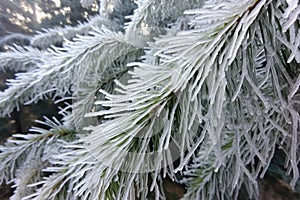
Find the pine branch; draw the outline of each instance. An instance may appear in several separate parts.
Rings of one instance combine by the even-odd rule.
[[[177,17],[183,16],[183,12],[184,10],[203,6],[203,0],[190,0],[186,1],[176,0],[169,1],[163,0],[164,1],[156,0],[147,0],[145,1],[136,1],[138,7],[130,18],[131,22],[125,27],[126,35],[127,39],[131,41],[135,41],[137,46],[145,46],[146,43],[150,41],[155,37],[162,34],[165,34],[165,28],[170,24],[176,21]]]
[[[277,9],[273,11],[276,17],[279,22],[279,27],[281,31],[276,34],[277,38],[283,43],[290,52],[289,53],[288,63],[291,63],[292,60],[295,59],[297,63],[300,63],[300,49],[299,51],[300,39],[299,26],[300,26],[299,22],[300,6],[295,0],[295,2],[291,1],[287,1],[288,5],[289,6],[281,5],[280,7],[276,6]]]
[[[64,43],[71,40],[71,41],[79,35],[88,35],[90,31],[93,31],[93,27],[100,27],[104,26],[108,29],[113,30],[115,31],[120,29],[120,27],[112,21],[102,17],[103,16],[96,16],[89,19],[88,22],[80,24],[76,27],[69,26],[61,27],[63,28],[58,27],[50,29],[46,29],[45,28],[43,32],[38,32],[38,34],[33,37],[31,41],[31,45],[36,48],[41,49],[47,49],[51,47],[52,46],[63,46]]]
[[[287,66],[288,61],[288,57],[282,57],[282,52],[286,53],[284,49],[285,44],[281,43],[281,39],[276,40],[277,31],[282,26],[274,21],[279,21],[274,13],[276,7],[276,3],[270,3],[263,10],[257,19],[249,28],[247,35],[243,42],[234,62],[230,67],[226,75],[228,83],[227,90],[226,117],[225,126],[222,131],[222,143],[227,138],[226,133],[230,134],[235,133],[234,143],[228,145],[226,141],[224,145],[230,148],[224,152],[224,146],[220,146],[221,152],[217,152],[207,156],[207,152],[212,152],[207,149],[206,145],[201,145],[199,151],[194,159],[194,163],[186,173],[190,178],[183,180],[189,187],[185,199],[208,199],[237,198],[241,185],[245,186],[250,197],[258,198],[258,192],[257,179],[264,176],[269,166],[274,155],[275,150],[278,144],[287,142],[287,162],[293,172],[293,178],[290,185],[294,187],[299,177],[299,170],[296,166],[299,162],[296,158],[300,145],[296,131],[298,124],[299,116],[295,113],[299,113],[299,107],[287,100],[290,93],[285,93],[282,91],[291,91],[297,82],[293,75],[287,73],[288,69],[294,67],[296,63],[291,63]],[[211,145],[210,141],[202,143]],[[230,172],[232,168],[235,172]]]
[[[57,144],[60,148],[60,153],[52,156],[50,162],[52,166],[47,167],[43,171],[51,175],[44,177],[44,179],[31,185],[31,187],[35,186],[39,186],[34,193],[24,198],[25,199],[55,199],[59,197],[63,199],[74,199],[78,198],[78,189],[76,189],[76,186],[83,177],[93,169],[93,164],[94,162],[92,157],[87,158],[86,153],[85,147],[77,142],[66,142],[62,141]],[[95,179],[95,174],[93,174],[93,175]]]
[[[18,45],[22,46],[26,46],[30,44],[31,37],[26,35],[15,33],[13,33],[13,34],[5,36],[0,39],[0,51],[2,52],[6,51],[9,46]]]
[[[53,153],[56,154],[59,150],[56,143],[68,134],[72,135],[73,133],[74,132],[66,130],[55,118],[53,122],[46,118],[45,122],[38,122],[49,127],[49,130],[35,127],[31,129],[32,133],[24,135],[22,134],[14,134],[12,139],[7,140],[5,144],[0,147],[0,158],[1,162],[0,166],[1,180],[1,184],[4,180],[7,184],[12,181],[16,184],[12,187],[16,187],[15,193],[12,197],[12,199],[20,199],[33,192],[37,188],[27,186],[31,184],[42,180],[42,170],[47,166],[49,166],[49,160]],[[72,138],[72,136],[67,137]]]
[[[93,118],[84,118],[85,114],[93,110],[95,100],[95,96],[98,90],[105,88],[109,91],[113,91],[114,87],[110,84],[114,79],[119,78],[129,70],[130,68],[125,65],[131,61],[135,61],[142,55],[143,51],[139,49],[129,48],[127,50],[125,49],[119,54],[116,52],[120,52],[120,48],[124,48],[120,45],[115,48],[110,50],[110,55],[114,55],[117,56],[113,58],[108,62],[100,64],[107,66],[106,70],[100,73],[92,74],[93,77],[89,77],[86,81],[81,83],[80,87],[73,95],[73,104],[65,108],[65,110],[72,109],[71,113],[64,118],[64,124],[69,127],[76,127],[77,130],[79,130],[85,126],[88,126],[99,122]],[[103,51],[103,58],[107,55],[107,51]]]
[[[46,95],[64,97],[72,92],[74,102],[62,110],[65,127],[77,129],[81,137],[66,141],[60,138],[63,129],[50,136],[39,135],[17,136],[26,139],[7,142],[12,146],[2,148],[0,169],[2,181],[14,180],[17,187],[15,198],[26,195],[25,199],[146,199],[150,191],[154,191],[157,200],[164,197],[160,182],[167,176],[178,182],[176,171],[183,173],[182,182],[188,186],[184,199],[237,199],[243,185],[251,198],[259,198],[257,180],[265,175],[278,145],[286,152],[286,172],[293,175],[290,185],[294,187],[299,179],[299,126],[300,122],[299,91],[299,23],[298,19],[299,5],[291,1],[246,0],[242,1],[207,1],[202,8],[202,1],[166,1],[146,0],[140,2],[123,34],[102,28],[93,28],[93,32],[65,44],[63,48],[45,52],[48,58],[36,56],[34,61],[29,60],[29,53],[15,62],[20,64],[23,59],[34,64],[28,73],[19,73],[19,78],[11,83],[11,87],[0,95],[1,115],[8,114],[19,103],[32,102]],[[111,6],[118,8],[120,1],[101,1],[102,7]],[[52,147],[49,142],[56,142],[54,151],[44,154]],[[24,178],[18,174],[22,170],[29,172]],[[34,190],[23,191],[27,184]],[[43,159],[32,158],[35,152]],[[7,166],[11,166],[12,171],[7,171]],[[155,38],[160,32],[165,34]],[[28,159],[21,156],[29,154]],[[28,66],[22,63],[20,68]],[[38,171],[33,169],[38,164]]]
[[[216,34],[203,33],[201,29],[186,33],[185,39],[181,39],[183,34],[168,39],[164,38],[158,40],[157,45],[165,42],[166,46],[158,55],[164,59],[159,65],[152,65],[144,63],[132,63],[137,67],[131,73],[132,77],[127,86],[117,81],[116,95],[103,92],[108,100],[95,102],[110,109],[92,113],[87,116],[103,116],[106,121],[99,125],[91,128],[92,133],[81,140],[87,145],[88,151],[98,160],[99,164],[112,167],[117,171],[124,171],[134,174],[143,171],[153,171],[154,182],[161,176],[159,174],[162,168],[174,177],[172,163],[166,162],[173,159],[169,147],[175,143],[180,153],[181,162],[177,170],[182,168],[204,138],[208,135],[213,144],[211,148],[217,145],[223,125],[222,102],[225,98],[224,76],[225,70],[237,53],[236,41],[240,37],[227,41],[232,34],[230,30],[237,31],[233,28],[238,27],[239,19],[243,18],[242,24],[246,29],[252,22],[253,18],[264,4],[260,3],[258,7],[249,16],[245,4],[235,10],[239,14],[245,12],[245,16],[240,16],[235,13],[227,13],[221,19],[227,19],[228,25],[219,24],[209,32],[214,33],[222,27],[221,31]],[[220,78],[218,85],[210,86],[219,89],[208,89],[208,95],[211,102],[206,115],[209,126],[202,132],[194,145],[193,138],[197,133],[197,128],[200,122],[196,121],[196,112],[204,112],[203,108],[199,107],[200,98],[196,98],[201,89],[194,86],[203,87],[193,75],[197,72],[207,82]],[[220,70],[202,74],[200,66],[207,71],[215,66],[208,60],[214,60],[225,42],[228,42],[228,48],[224,50]],[[125,191],[120,198],[128,198],[128,191],[131,191],[134,177],[125,179]],[[154,159],[148,153],[152,144],[155,152]],[[159,128],[159,120],[164,122],[164,128]],[[229,47],[236,47],[227,55]],[[108,176],[112,177],[115,173],[111,172]],[[204,45],[195,44],[195,40]],[[186,156],[185,150],[191,152]],[[252,4],[246,3],[249,8]],[[231,3],[230,7],[237,6]],[[190,80],[189,87],[185,88]],[[155,166],[152,169],[146,166]],[[105,168],[98,172],[103,173]],[[204,48],[209,50],[201,52]],[[220,119],[219,123],[214,119]],[[193,59],[189,56],[193,54]],[[150,190],[154,188],[154,183]],[[207,35],[212,36],[208,39]],[[190,62],[195,59],[199,60]]]
[[[47,62],[47,58],[50,54],[50,52],[48,51],[41,51],[37,49],[30,47],[22,47],[14,46],[16,47],[12,48],[13,52],[9,52],[1,53],[0,56],[1,61],[0,64],[0,70],[2,71],[9,70],[17,72],[26,71],[30,71],[36,69],[38,65],[39,65],[43,64]]]
[[[65,46],[64,50],[56,48],[55,51],[49,51],[51,56],[48,55],[46,63],[31,71],[17,74],[17,80],[9,80],[10,87],[0,94],[0,99],[1,115],[3,116],[9,114],[16,106],[18,109],[19,104],[35,102],[49,95],[53,97],[63,97],[70,93],[70,87],[73,86],[72,90],[76,92],[81,86],[81,84],[89,80],[93,80],[92,76],[102,73],[114,59],[125,53],[135,49],[136,48],[124,40],[122,34],[112,32],[105,29],[101,30],[95,28],[90,36],[81,36],[73,42]],[[112,48],[111,55],[110,57],[105,56],[106,48],[108,47]],[[85,67],[89,65],[89,69]]]

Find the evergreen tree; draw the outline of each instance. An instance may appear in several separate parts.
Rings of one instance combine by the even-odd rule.
[[[153,190],[157,199],[164,199],[165,195],[161,187],[162,180],[166,177],[186,185],[187,190],[183,199],[237,199],[241,188],[245,188],[250,198],[259,199],[257,180],[264,177],[277,148],[282,149],[285,153],[286,172],[291,175],[290,185],[295,188],[299,179],[299,155],[300,119],[299,115],[300,57],[299,46],[300,42],[299,23],[300,4],[295,0],[138,0],[100,0],[100,15],[76,27],[49,30],[32,38],[30,47],[14,47],[12,52],[0,53],[0,68],[19,71],[15,79],[8,81],[9,88],[0,93],[0,114],[5,117],[21,104],[30,104],[48,98],[66,102],[66,106],[61,109],[62,121],[46,119],[41,124],[49,126],[49,129],[33,127],[27,135],[16,134],[0,147],[0,181],[13,182],[16,189],[12,199],[147,199]],[[91,5],[92,0],[81,0],[85,6]],[[62,47],[50,46],[61,41]],[[132,16],[123,18],[134,11]]]

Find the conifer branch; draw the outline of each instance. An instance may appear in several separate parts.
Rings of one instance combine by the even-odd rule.
[[[95,28],[94,32],[90,32],[91,36],[81,36],[73,42],[65,45],[64,49],[60,49],[56,48],[55,51],[50,51],[46,63],[31,71],[17,74],[17,79],[8,81],[10,86],[6,91],[0,93],[1,101],[0,99],[1,115],[3,116],[8,114],[16,107],[18,108],[19,104],[35,102],[49,95],[53,97],[63,97],[71,92],[70,89],[71,85],[73,91],[77,91],[81,84],[88,80],[95,80],[90,77],[103,72],[116,57],[136,48],[124,40],[121,33],[114,33],[106,29],[102,29],[102,30]],[[107,47],[113,48],[111,57],[106,57],[104,53]],[[91,67],[86,68],[87,64]]]
[[[1,53],[0,56],[1,61],[0,64],[0,70],[5,72],[7,70],[16,71],[14,72],[30,71],[37,68],[37,66],[43,64],[47,62],[47,59],[51,52],[47,51],[42,51],[35,48],[29,47],[31,46],[25,47],[20,47],[16,46],[13,48],[11,48],[13,52],[9,52]]]
[[[42,180],[42,170],[50,165],[49,161],[52,154],[58,154],[59,150],[58,142],[64,137],[68,140],[74,138],[74,134],[72,131],[66,130],[62,124],[55,119],[52,121],[46,118],[45,122],[37,121],[41,124],[48,126],[50,130],[35,127],[30,130],[33,133],[25,134],[14,134],[11,139],[8,139],[6,143],[0,146],[0,157],[1,161],[0,168],[1,178],[0,182],[6,181],[6,183],[13,182],[16,189],[11,199],[20,199],[35,191],[36,187],[27,187],[29,185]]]
[[[74,27],[70,26],[51,28],[53,29],[44,29],[43,31],[39,32],[32,38],[31,43],[32,46],[39,49],[47,49],[51,47],[52,46],[61,46],[68,41],[72,41],[73,39],[79,35],[88,35],[90,31],[93,31],[93,27],[99,27],[104,26],[108,29],[113,30],[115,31],[120,29],[120,28],[117,24],[112,21],[98,15],[99,16],[92,17],[85,23],[80,23],[78,26]]]
[[[14,181],[17,188],[14,198],[35,199],[147,199],[150,192],[154,191],[156,200],[164,197],[161,181],[167,176],[186,185],[188,189],[183,199],[237,199],[241,187],[245,187],[250,198],[258,199],[258,179],[264,177],[279,145],[286,154],[286,172],[292,175],[290,185],[294,188],[299,179],[299,128],[300,124],[299,89],[300,84],[299,67],[299,5],[291,1],[254,0],[232,1],[207,0],[203,6],[202,0],[170,1],[143,0],[136,1],[139,5],[123,33],[97,25],[88,34],[79,36],[66,43],[63,47],[45,51],[30,50],[24,52],[24,56],[17,52],[15,62],[10,54],[2,54],[9,57],[2,66],[17,63],[20,69],[29,69],[24,73],[19,73],[17,80],[11,81],[11,87],[0,95],[1,114],[6,115],[20,103],[33,102],[46,96],[66,98],[72,94],[73,103],[62,109],[64,124],[54,123],[54,133],[41,130],[42,134],[19,136],[25,140],[8,140],[8,146],[1,147],[0,160],[1,181]],[[75,129],[79,134],[71,138],[61,138],[62,128]],[[102,7],[111,6],[119,10],[121,1],[101,1]],[[111,16],[103,11],[103,17],[112,20]],[[40,53],[30,60],[34,51]],[[22,176],[22,170],[28,171],[27,176]],[[54,146],[54,151],[45,152]],[[23,155],[31,155],[23,160]],[[34,152],[40,157],[35,159]],[[178,171],[183,175],[178,178]],[[28,185],[31,189],[24,191]],[[8,171],[7,165],[13,170]]]

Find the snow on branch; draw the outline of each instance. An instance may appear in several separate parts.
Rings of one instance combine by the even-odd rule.
[[[290,186],[295,187],[299,178],[299,127],[300,123],[299,96],[299,42],[298,5],[292,1],[240,0],[227,1],[209,0],[203,5],[201,0],[171,1],[141,0],[136,1],[139,6],[135,11],[123,34],[102,26],[94,26],[88,34],[75,37],[60,48],[44,51],[30,49],[3,55],[7,57],[3,65],[12,66],[14,61],[20,69],[26,69],[30,71],[17,74],[17,80],[10,80],[10,87],[0,94],[0,113],[5,116],[21,103],[30,103],[48,96],[63,98],[72,95],[73,102],[61,111],[64,115],[64,127],[76,129],[79,138],[60,139],[62,131],[53,136],[37,139],[40,135],[15,135],[25,140],[8,141],[10,145],[2,147],[0,171],[2,181],[14,180],[17,189],[15,198],[26,195],[25,199],[127,199],[146,199],[152,190],[156,199],[164,198],[160,182],[167,176],[188,186],[184,199],[237,199],[242,184],[251,198],[258,198],[258,187],[257,180],[265,175],[278,146],[286,153],[286,172],[292,175]],[[47,142],[57,140],[54,152],[43,155],[51,147]],[[100,1],[104,6],[120,4],[121,1]],[[47,175],[42,180],[39,173],[43,167]],[[28,173],[23,179],[18,175],[22,169]],[[27,184],[34,190],[23,191]],[[42,159],[37,159],[33,157],[35,151]],[[28,159],[20,160],[24,154],[29,155]],[[42,153],[36,144],[46,149]],[[182,21],[186,23],[184,28],[180,27]],[[37,55],[30,60],[36,50]],[[179,179],[177,173],[183,174]],[[14,53],[17,60],[13,61]],[[34,164],[38,170],[34,171]]]
[[[33,133],[25,134],[14,134],[5,144],[0,146],[0,157],[1,161],[0,168],[1,177],[0,182],[5,181],[7,184],[13,180],[15,189],[12,199],[20,199],[32,193],[37,187],[28,187],[28,185],[41,181],[43,176],[42,171],[44,168],[50,165],[49,160],[53,153],[58,155],[59,149],[57,142],[65,137],[68,138],[73,138],[74,132],[65,129],[63,125],[55,119],[52,121],[46,118],[44,122],[40,121],[38,123],[48,126],[50,130],[41,128],[33,127],[30,131]]]
[[[12,51],[5,52],[0,54],[0,70],[2,71],[9,70],[17,72],[24,71],[30,71],[37,68],[40,65],[47,63],[48,56],[52,55],[51,54],[51,50],[46,51],[42,51],[35,48],[33,48],[29,46],[23,47],[16,46],[11,48]]]
[[[249,13],[248,10],[255,2],[250,3],[246,2],[233,10],[237,13],[224,12],[220,17],[226,25],[222,24],[217,21],[210,22],[213,28],[204,32],[199,28],[192,31],[183,32],[173,37],[163,37],[155,42],[163,49],[156,54],[163,60],[157,65],[142,63],[131,63],[135,67],[131,73],[132,77],[126,85],[116,81],[117,87],[114,95],[101,90],[106,96],[106,100],[95,102],[110,109],[89,113],[87,117],[100,116],[107,120],[97,126],[88,128],[93,133],[81,139],[87,146],[88,151],[97,159],[99,167],[103,165],[112,166],[114,170],[107,177],[115,176],[115,170],[129,172],[134,174],[144,170],[150,170],[155,178],[159,179],[161,169],[167,170],[170,176],[174,176],[172,163],[165,162],[171,159],[169,147],[175,143],[179,153],[180,165],[174,172],[182,169],[190,157],[206,137],[210,138],[211,144],[211,150],[218,145],[218,141],[221,136],[221,132],[224,125],[224,108],[226,97],[226,85],[225,72],[234,60],[241,43],[245,36],[244,32],[237,34],[242,30],[247,30],[266,2],[259,2]],[[134,178],[127,177],[124,181],[125,193],[119,198],[128,198]],[[159,159],[151,159],[147,153],[152,142],[156,142],[154,149]],[[200,137],[193,143],[193,137],[198,131],[198,126],[203,120],[206,125],[200,133]],[[207,105],[200,103],[203,95],[207,96]],[[232,7],[237,5],[229,3],[228,10]],[[159,121],[163,121],[164,127],[159,126]],[[101,168],[100,174],[108,168]],[[84,180],[86,187],[88,186],[88,181]],[[219,63],[212,63],[218,58]],[[148,166],[155,166],[151,171]],[[133,149],[138,153],[131,153]],[[142,156],[145,161],[140,161]],[[156,186],[153,183],[151,189]],[[236,34],[236,37],[229,38]]]
[[[28,72],[18,73],[15,80],[9,80],[9,88],[0,93],[0,99],[1,115],[7,115],[16,107],[21,103],[31,103],[50,95],[54,98],[64,96],[71,93],[70,89],[77,92],[83,82],[89,80],[95,80],[91,77],[104,71],[115,58],[123,54],[136,48],[125,41],[121,33],[115,33],[105,29],[94,28],[94,31],[88,36],[79,36],[75,41],[65,45],[64,49],[55,48],[54,52],[49,50],[49,54],[44,55],[47,62],[40,65],[35,69]],[[107,57],[105,53],[111,52],[106,47],[112,47],[111,57]],[[33,54],[30,51],[28,56]]]
[[[32,46],[39,49],[47,49],[51,47],[52,46],[63,46],[63,44],[70,40],[73,40],[76,36],[81,35],[88,35],[90,31],[92,31],[94,26],[95,27],[99,27],[104,26],[108,29],[113,30],[118,30],[119,28],[117,24],[116,24],[112,21],[98,15],[90,18],[88,22],[84,23],[80,23],[79,25],[75,27],[69,26],[61,27],[63,28],[58,27],[50,29],[45,29],[44,31],[40,32],[39,32],[32,38],[31,43]]]

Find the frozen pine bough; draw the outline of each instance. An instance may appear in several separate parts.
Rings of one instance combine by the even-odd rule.
[[[16,79],[8,81],[9,88],[0,93],[0,114],[5,117],[21,104],[30,104],[46,98],[69,102],[61,109],[62,121],[46,119],[43,123],[50,129],[32,128],[27,135],[15,134],[0,149],[0,182],[12,183],[15,190],[11,199],[81,199],[85,200],[108,199],[148,199],[150,193],[154,193],[156,199],[166,199],[162,186],[162,180],[167,177],[186,186],[186,192],[182,199],[237,199],[241,188],[246,190],[250,198],[259,199],[258,180],[263,178],[277,149],[285,152],[285,171],[291,176],[290,185],[295,188],[299,179],[300,111],[300,48],[299,2],[294,0],[138,0],[101,0],[99,15],[76,27],[57,28],[40,33],[31,39],[32,46],[14,47],[10,51],[0,54],[0,70],[10,69],[16,72]],[[64,44],[61,48],[49,45],[59,40]],[[82,0],[83,5],[90,6],[92,0]]]

